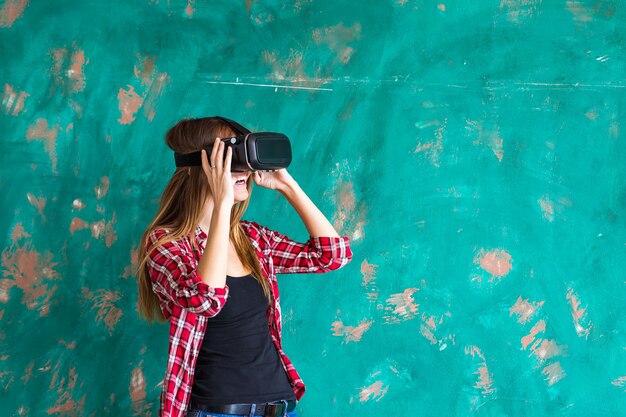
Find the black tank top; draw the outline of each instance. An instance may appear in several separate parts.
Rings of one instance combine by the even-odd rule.
[[[252,275],[241,277],[226,277],[229,288],[229,298],[218,315],[209,319],[206,331],[197,360],[191,396],[192,402],[210,404],[253,403],[274,401],[284,399],[295,399],[295,395],[290,385],[269,331],[267,314],[268,302],[260,285]]]

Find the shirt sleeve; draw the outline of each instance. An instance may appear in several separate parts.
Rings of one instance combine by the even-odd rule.
[[[353,257],[348,236],[334,237],[310,237],[308,241],[304,243],[297,242],[279,232],[257,224],[269,241],[273,261],[276,274],[303,273],[323,273],[339,269],[349,263]]]
[[[196,270],[191,267],[191,259],[175,240],[158,246],[151,251],[147,264],[153,290],[159,295],[196,314],[211,317],[217,315],[224,305],[228,296],[229,289],[227,285],[223,288],[212,287],[202,281]]]

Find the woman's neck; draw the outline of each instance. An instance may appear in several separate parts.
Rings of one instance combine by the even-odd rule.
[[[214,204],[212,200],[207,200],[204,209],[203,214],[199,222],[199,225],[204,232],[208,235],[210,230],[211,221],[214,208]]]
[[[199,225],[204,232],[208,235],[210,230],[210,227],[212,216],[214,205],[212,199],[208,199],[205,204],[203,214],[199,222]]]

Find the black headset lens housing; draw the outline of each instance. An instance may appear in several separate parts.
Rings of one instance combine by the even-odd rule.
[[[218,116],[214,116],[226,123],[238,136],[220,139],[228,147],[232,147],[231,171],[236,172],[261,170],[262,171],[273,171],[286,168],[290,165],[292,158],[291,146],[290,141],[285,134],[270,132],[262,132],[254,133],[234,121]],[[202,166],[201,151],[182,154],[177,152],[174,153],[176,167],[193,166]],[[208,156],[212,153],[213,144],[205,148]]]

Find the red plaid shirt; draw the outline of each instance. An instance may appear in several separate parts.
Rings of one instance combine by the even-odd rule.
[[[227,300],[229,288],[212,288],[202,281],[196,270],[208,236],[198,227],[194,235],[202,252],[194,251],[187,238],[165,244],[151,250],[148,265],[153,291],[159,296],[161,309],[170,324],[168,359],[160,401],[159,417],[184,417],[189,404],[196,362],[209,318],[218,314]],[[352,258],[348,237],[312,237],[305,243],[299,243],[282,234],[251,221],[241,220],[240,223],[248,235],[260,261],[265,278],[270,282],[272,302],[266,311],[270,333],[297,399],[301,398],[305,390],[305,385],[291,362],[282,349],[281,332],[281,314],[278,285],[275,274],[288,273],[322,273],[338,269],[349,263]],[[150,234],[149,249],[167,231],[159,228]]]

